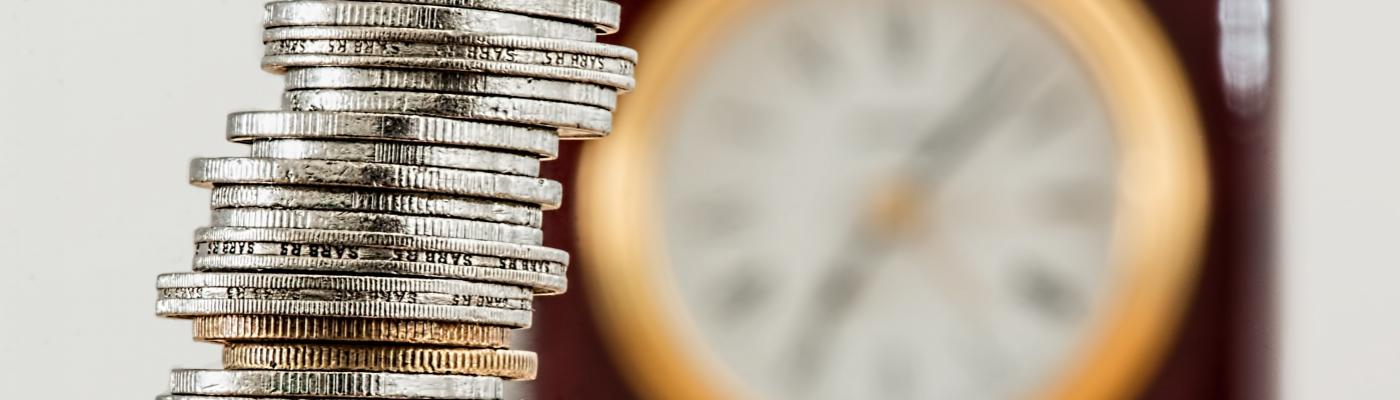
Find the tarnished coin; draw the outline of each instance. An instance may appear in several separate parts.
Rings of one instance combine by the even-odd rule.
[[[510,328],[475,324],[429,321],[310,317],[263,315],[232,315],[195,318],[193,331],[195,340],[217,342],[275,342],[282,341],[391,343],[478,348],[505,348],[510,346]]]
[[[314,344],[310,343],[229,343],[223,349],[223,368],[235,370],[347,371],[491,376],[514,380],[535,378],[538,367],[538,359],[535,353],[526,351],[408,346]]]
[[[337,397],[399,399],[488,400],[502,399],[503,394],[503,380],[499,378],[475,376],[322,371],[188,370],[174,370],[171,375],[170,392],[176,395],[196,395],[262,397],[269,396],[331,398]]]
[[[613,33],[619,28],[621,17],[621,7],[617,2],[606,0],[387,0],[396,3],[422,4],[477,9],[494,10],[506,12],[537,16],[595,26],[600,33]]]
[[[490,96],[391,91],[323,90],[287,91],[284,96],[284,108],[290,111],[333,111],[422,115],[467,120],[481,120],[559,128],[561,137],[605,137],[612,129],[612,112],[596,107],[549,101]]]
[[[543,243],[543,233],[541,229],[524,226],[460,219],[401,215],[396,214],[335,211],[272,209],[260,208],[227,208],[212,210],[211,215],[211,226],[222,227],[273,228],[331,230],[358,232],[372,232],[482,240],[529,245],[538,245]]]
[[[269,208],[389,213],[457,218],[512,224],[539,228],[542,224],[543,212],[539,206],[526,204],[469,197],[422,193],[314,187],[246,185],[223,185],[212,188],[210,204],[212,209],[233,208]]]
[[[536,155],[546,159],[553,159],[558,153],[558,131],[552,128],[520,126],[486,122],[394,114],[388,114],[275,111],[232,113],[228,119],[228,138],[233,141],[243,143],[269,139],[328,139],[397,141],[418,143],[508,150]]]
[[[256,158],[314,159],[414,165],[472,170],[535,177],[540,173],[540,160],[534,157],[512,153],[455,147],[385,142],[365,142],[284,139],[253,142],[251,156]]]
[[[366,68],[320,67],[316,68],[294,68],[288,70],[285,78],[287,90],[324,89],[364,89],[466,94],[483,94],[557,101],[599,107],[611,111],[617,104],[618,90],[594,84],[543,79],[467,72]]]
[[[596,41],[597,31],[591,27],[578,24],[491,10],[447,7],[415,4],[341,1],[299,0],[267,3],[264,21],[264,27],[307,26],[338,26],[389,27],[462,31],[487,34],[531,36],[583,41]]]
[[[523,328],[530,325],[532,293],[529,289],[493,284],[447,280],[348,276],[237,273],[182,273],[161,275],[157,282],[157,315],[188,318],[224,315],[268,315],[359,318],[462,322]]]
[[[562,201],[562,188],[559,182],[545,179],[443,168],[326,160],[301,160],[246,158],[207,158],[193,160],[191,164],[190,181],[197,186],[206,187],[229,184],[298,185],[369,188],[470,196],[538,204],[545,209],[557,209]]]

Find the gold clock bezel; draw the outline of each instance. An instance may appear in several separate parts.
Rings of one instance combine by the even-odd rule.
[[[1128,397],[1142,387],[1165,349],[1190,293],[1208,217],[1209,179],[1202,132],[1187,81],[1165,37],[1143,5],[1131,0],[1022,0],[1069,41],[1092,74],[1110,108],[1117,130],[1121,166],[1115,265],[1122,278],[1103,319],[1059,378],[1047,383],[1042,396],[1051,399],[1111,399]],[[724,370],[706,349],[673,289],[663,252],[655,186],[658,171],[655,148],[659,130],[697,65],[695,61],[726,40],[725,22],[738,21],[777,0],[682,0],[673,2],[635,36],[634,44],[646,59],[639,69],[638,90],[624,99],[613,136],[585,147],[578,174],[580,255],[587,261],[583,271],[609,345],[631,384],[649,398],[713,400],[753,397],[736,378]]]

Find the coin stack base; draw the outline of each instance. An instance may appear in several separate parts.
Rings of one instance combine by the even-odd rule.
[[[263,69],[286,76],[283,109],[235,113],[228,118],[228,140],[251,146],[249,157],[195,159],[191,164],[190,183],[211,189],[211,224],[195,231],[193,272],[164,274],[157,279],[157,315],[193,320],[195,339],[224,345],[222,370],[174,370],[165,400],[307,399],[504,399],[504,381],[534,379],[539,365],[535,353],[510,349],[511,332],[531,326],[533,296],[564,293],[569,255],[543,246],[542,213],[561,205],[563,189],[558,182],[539,177],[542,162],[558,156],[560,139],[598,139],[610,133],[618,96],[634,87],[635,51],[596,42],[597,36],[617,31],[620,5],[608,0],[405,0],[367,1],[293,0],[266,4]]]

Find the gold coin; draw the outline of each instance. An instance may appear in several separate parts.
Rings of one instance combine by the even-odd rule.
[[[476,348],[509,348],[510,329],[506,327],[447,322],[284,316],[255,316],[231,315],[194,318],[194,336],[196,340],[216,342],[257,341],[305,341],[368,342],[450,346]]]
[[[376,346],[299,343],[230,343],[223,348],[223,363],[225,368],[233,370],[347,371],[488,376],[510,379],[533,379],[537,374],[538,360],[534,352],[511,350],[452,348],[440,347]]]

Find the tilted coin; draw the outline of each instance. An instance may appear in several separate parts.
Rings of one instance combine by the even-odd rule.
[[[461,59],[527,65],[535,65],[575,69],[630,77],[634,75],[635,64],[631,61],[588,54],[569,53],[557,51],[535,50],[451,43],[428,43],[404,41],[389,41],[383,38],[369,39],[323,39],[281,38],[266,42],[264,55],[270,57],[296,55],[328,55],[351,56]]]
[[[475,376],[322,371],[190,370],[174,370],[171,375],[170,392],[176,395],[201,395],[258,397],[271,396],[328,398],[333,397],[401,399],[495,400],[503,398],[503,380],[499,378]]]
[[[283,106],[290,111],[335,111],[422,115],[469,120],[481,120],[559,128],[560,136],[573,138],[588,137],[605,137],[612,129],[612,112],[596,107],[549,101],[491,96],[392,91],[328,90],[301,90],[285,92]]]
[[[486,258],[474,260],[475,265],[501,265],[518,263],[542,262],[564,266],[569,262],[569,254],[562,250],[545,247],[473,240],[388,234],[295,229],[205,228],[197,229],[194,236],[195,243],[214,242],[266,242],[316,244],[329,244],[347,246],[362,246],[423,252],[424,258],[411,260],[440,259],[436,256],[425,252],[457,253]],[[397,254],[392,257],[412,257]],[[501,261],[490,261],[494,257]]]
[[[528,288],[540,295],[562,294],[567,288],[567,256],[557,256],[558,250],[479,241],[359,232],[286,229],[205,228],[196,233],[193,263],[194,270],[208,272],[236,272],[267,271],[328,274],[364,274],[428,278],[442,278],[504,284]]]
[[[212,188],[210,199],[210,208],[274,208],[389,213],[469,219],[535,227],[542,226],[543,212],[539,206],[469,197],[422,193],[313,187],[249,185],[223,185]]]
[[[600,33],[613,33],[619,28],[621,17],[621,7],[617,2],[608,0],[386,0],[390,2],[492,10],[546,17],[584,24],[594,25]]]
[[[161,395],[156,397],[156,400],[250,400],[249,398],[243,397],[208,396],[186,395]],[[258,397],[257,400],[310,400],[308,399],[295,399],[284,397]],[[316,400],[355,400],[348,398],[317,398]]]
[[[506,265],[547,265],[530,269],[556,269],[560,272],[550,272],[489,266],[458,265],[476,257],[461,254],[425,251],[387,250],[402,259],[416,258],[424,261],[404,261],[348,258],[384,249],[351,247],[335,245],[317,245],[282,243],[249,243],[231,244],[224,242],[205,244],[211,246],[247,246],[259,248],[276,248],[295,255],[199,255],[193,259],[193,270],[203,272],[260,272],[264,271],[329,274],[368,274],[387,276],[457,279],[524,287],[535,291],[537,295],[555,295],[565,293],[568,281],[561,266],[536,261],[528,262],[513,260]]]
[[[198,186],[207,187],[224,184],[257,184],[355,187],[472,196],[537,204],[547,209],[558,208],[562,200],[562,188],[559,182],[545,179],[443,168],[324,160],[304,160],[241,158],[208,158],[192,160],[190,182]]]
[[[188,318],[222,315],[269,315],[358,318],[462,322],[523,328],[530,326],[532,292],[527,288],[455,280],[344,276],[238,273],[178,273],[161,275],[157,282],[157,314],[166,317]]]
[[[283,341],[392,343],[479,348],[505,348],[509,346],[511,329],[506,327],[447,322],[398,320],[310,317],[265,315],[232,315],[195,318],[193,333],[196,340],[215,342],[274,342]]]
[[[543,241],[543,233],[541,229],[524,226],[461,219],[400,215],[396,214],[335,211],[274,209],[258,208],[224,208],[211,211],[211,226],[226,227],[309,229],[362,232],[373,232],[483,240],[530,245],[540,245]]]
[[[269,139],[316,139],[381,140],[508,150],[536,155],[546,159],[553,159],[558,153],[558,132],[554,129],[442,118],[394,114],[264,111],[231,114],[228,119],[228,137],[231,141],[243,143]]]
[[[580,60],[574,56],[588,56],[619,61],[631,65],[638,60],[638,53],[631,48],[603,43],[524,36],[486,35],[463,31],[343,26],[318,26],[314,27],[286,27],[265,29],[262,40],[267,43],[290,40],[328,40],[369,41],[378,45],[365,45],[377,48],[345,49],[341,51],[372,51],[385,50],[398,44],[452,44],[474,46],[480,49],[456,54],[437,54],[438,56],[457,57],[479,57],[483,60],[504,61],[511,56],[510,51],[532,50],[558,54],[544,63],[550,65],[588,69],[602,68],[591,64],[610,62],[606,60]],[[631,75],[631,69],[616,72]]]
[[[421,69],[495,74],[594,84],[615,88],[621,92],[629,91],[635,87],[636,81],[632,76],[608,73],[572,68],[442,57],[363,56],[319,54],[293,54],[287,55],[263,56],[262,61],[263,70],[275,73],[283,73],[292,68],[329,67],[356,67],[379,68]]]
[[[287,90],[322,89],[359,89],[495,95],[557,101],[598,107],[611,110],[617,105],[618,90],[594,84],[532,78],[467,72],[333,67],[315,68],[297,68],[289,69],[285,78]]]
[[[368,243],[374,240],[346,241],[328,231],[282,229],[262,229],[260,233],[240,228],[204,228],[196,237],[193,265],[195,271],[225,272],[272,271],[302,273],[363,274],[456,279],[505,284],[530,288],[540,295],[562,294],[567,288],[567,263],[557,260],[527,259],[497,255],[515,253],[505,248],[490,248],[483,246],[444,246],[394,247],[381,243],[358,245],[353,243]],[[428,245],[433,239],[422,237],[400,236],[400,238],[424,238],[416,243]],[[359,232],[341,232],[341,236],[370,234]]]
[[[264,27],[305,26],[341,26],[388,27],[465,31],[478,33],[543,37],[582,41],[596,41],[597,31],[591,27],[547,19],[497,11],[412,4],[394,3],[298,0],[267,3]]]
[[[535,353],[526,351],[408,346],[314,344],[310,343],[230,343],[223,348],[223,368],[234,370],[350,371],[491,376],[514,380],[535,378],[538,367],[538,359]]]
[[[402,143],[334,141],[291,139],[258,141],[252,144],[251,156],[257,158],[314,159],[414,165],[473,170],[535,177],[540,173],[540,160],[534,157],[502,152],[455,147]]]

